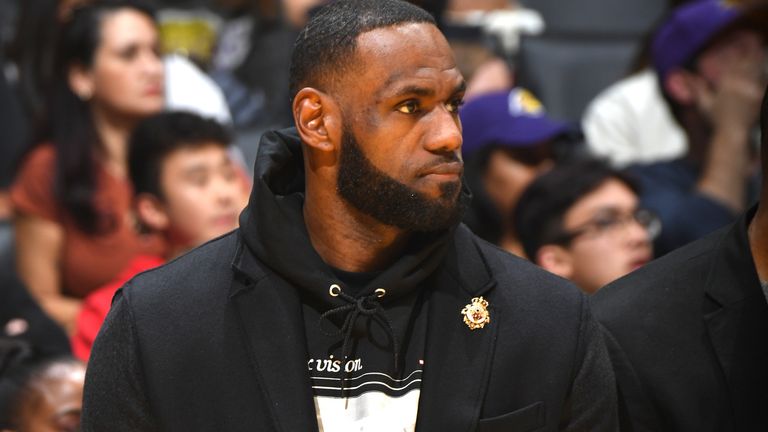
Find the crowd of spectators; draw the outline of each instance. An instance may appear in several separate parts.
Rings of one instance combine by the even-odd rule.
[[[2,0],[0,11],[14,31],[0,33],[0,300],[0,430],[35,430],[33,423],[54,416],[57,430],[77,430],[82,379],[88,354],[115,292],[136,273],[158,266],[238,226],[238,215],[247,203],[258,139],[265,131],[293,126],[287,73],[293,42],[310,15],[326,2],[322,0],[170,0],[147,3],[137,0]],[[758,0],[732,5],[713,0],[669,1],[666,12],[637,47],[637,67],[610,84],[585,107],[583,118],[555,118],[532,92],[517,83],[515,46],[536,35],[530,20],[510,19],[506,39],[489,30],[490,15],[506,17],[536,10],[536,2],[413,0],[434,15],[452,46],[468,85],[460,116],[463,126],[464,181],[474,196],[463,221],[481,238],[572,281],[588,295],[651,261],[734,221],[757,202],[760,178],[758,125],[760,104],[768,78],[768,7]],[[509,43],[511,33],[522,39]]]

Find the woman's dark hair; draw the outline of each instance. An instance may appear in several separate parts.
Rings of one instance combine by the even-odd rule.
[[[639,190],[634,180],[622,171],[615,170],[600,160],[589,159],[571,163],[558,165],[535,179],[522,194],[514,211],[513,220],[516,231],[526,254],[531,260],[535,260],[536,254],[543,245],[556,243],[563,233],[563,222],[566,212],[586,195],[596,190],[608,180],[613,179],[620,181],[635,193],[639,195]]]
[[[18,92],[24,109],[32,124],[33,128],[41,122],[45,115],[46,98],[50,91],[50,87],[53,82],[55,51],[56,43],[60,29],[58,18],[58,0],[26,0],[18,3],[20,7],[18,21],[15,34],[7,49],[8,58],[15,63],[18,69]]]
[[[57,202],[73,220],[79,229],[89,234],[109,230],[118,216],[101,214],[95,207],[93,197],[96,189],[97,167],[96,155],[101,143],[94,125],[89,103],[78,98],[69,86],[68,72],[73,66],[92,67],[95,53],[100,43],[101,24],[105,16],[125,8],[139,11],[154,20],[153,10],[142,2],[119,0],[112,1],[105,0],[76,8],[72,13],[71,18],[62,28],[57,49],[54,85],[46,126],[37,142],[52,142],[56,149],[54,192]]]

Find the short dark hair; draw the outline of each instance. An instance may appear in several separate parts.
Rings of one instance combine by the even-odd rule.
[[[609,179],[619,180],[638,195],[639,189],[635,182],[626,174],[610,167],[602,160],[587,159],[557,166],[537,178],[528,186],[519,199],[513,215],[513,220],[516,232],[529,259],[534,260],[537,252],[543,245],[555,243],[563,234],[563,221],[565,213],[583,197],[597,189]]]
[[[350,70],[354,64],[354,58],[358,35],[375,29],[407,23],[425,23],[436,25],[434,18],[426,11],[416,6],[401,0],[337,0],[321,8],[311,19],[298,36],[294,45],[289,76],[289,91],[292,99],[301,88],[310,86],[326,91],[329,84],[340,75]]]
[[[41,397],[43,383],[57,375],[51,373],[58,367],[64,366],[73,367],[84,366],[83,362],[69,355],[41,356],[33,355],[22,360],[3,371],[2,391],[8,399],[7,406],[1,406],[0,427],[16,430],[21,426],[21,417],[25,409]]]
[[[171,153],[181,149],[192,148],[213,144],[223,147],[228,146],[231,140],[229,133],[221,124],[214,120],[205,118],[189,112],[177,111],[156,114],[140,122],[133,132],[129,141],[128,165],[130,178],[136,194],[147,193],[163,198],[160,182],[162,164]]]

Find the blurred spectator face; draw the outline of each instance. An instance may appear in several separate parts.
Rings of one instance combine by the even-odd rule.
[[[223,145],[211,143],[199,146],[183,148],[173,152],[164,159],[161,169],[160,184],[163,197],[154,197],[143,194],[138,197],[137,207],[142,221],[156,231],[168,231],[170,240],[173,244],[194,247],[238,227],[238,217],[242,204],[243,189],[241,180]]]
[[[85,372],[85,365],[78,363],[59,363],[50,367],[43,376],[29,384],[29,391],[25,392],[19,408],[17,419],[19,431],[42,432],[72,432],[79,431],[80,417],[82,406],[83,388]]]
[[[503,0],[452,0],[448,2],[448,9],[453,12],[464,12],[476,10],[480,10],[489,11],[501,9],[508,9],[516,6],[518,2],[517,1]]]
[[[86,68],[74,66],[70,73],[70,84],[77,95],[83,99],[91,101],[95,111],[130,118],[140,118],[161,110],[163,106],[163,85],[164,71],[162,62],[159,56],[159,46],[158,33],[154,22],[147,16],[135,10],[125,8],[104,16],[101,23],[100,42],[95,52],[92,67]]]
[[[697,70],[704,79],[711,84],[717,86],[730,69],[736,66],[746,68],[746,73],[751,73],[762,79],[766,57],[763,38],[757,32],[743,29],[730,32],[715,42],[700,55],[697,62]]]
[[[555,144],[570,133],[569,125],[548,117],[540,101],[529,91],[523,88],[507,90],[479,95],[465,104],[460,111],[464,138],[462,151],[468,163],[466,180],[478,197],[473,204],[469,224],[477,233],[513,253],[523,256],[510,216],[523,192],[533,180],[553,165]],[[485,234],[477,224],[480,219],[485,219],[484,225],[500,225],[489,229]],[[476,222],[473,215],[479,215]]]
[[[691,70],[680,68],[671,72],[665,81],[665,88],[674,101],[683,106],[693,106],[708,117],[717,116],[715,107],[724,103],[717,97],[724,88],[729,98],[732,92],[740,90],[744,92],[748,86],[762,89],[766,84],[766,52],[764,39],[758,32],[748,29],[735,29],[718,37],[697,56]],[[758,106],[750,110],[757,114]]]
[[[308,15],[310,10],[314,7],[322,5],[325,1],[321,0],[282,0],[282,5],[286,20],[290,23],[292,27],[299,29],[304,27],[309,17]]]
[[[563,231],[570,240],[565,246],[555,245],[545,245],[538,252],[537,261],[543,268],[571,280],[586,292],[593,293],[608,283],[638,268],[648,262],[652,257],[651,237],[646,223],[639,223],[648,220],[645,213],[638,211],[638,199],[635,193],[619,180],[609,178],[599,187],[576,202],[565,214],[563,220]]]
[[[525,188],[540,174],[551,167],[553,163],[551,144],[543,143],[530,148],[510,149],[501,148],[495,151],[490,155],[484,176],[483,181],[487,195],[497,206],[500,214],[507,215],[511,213]]]

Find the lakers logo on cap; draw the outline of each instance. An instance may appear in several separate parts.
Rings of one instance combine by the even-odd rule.
[[[528,90],[522,88],[518,88],[510,91],[508,102],[508,107],[510,114],[518,116],[543,116],[545,111],[541,102]]]

